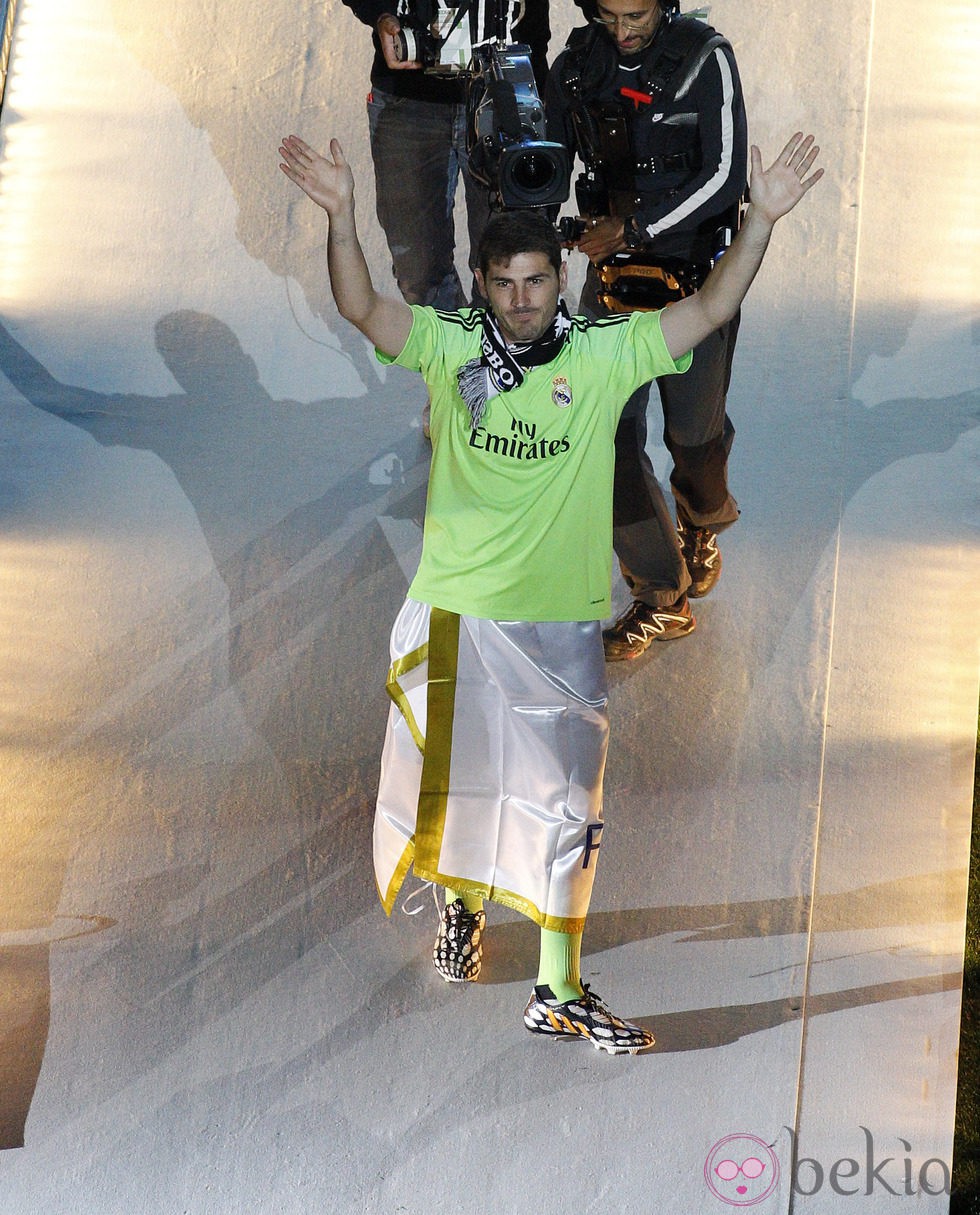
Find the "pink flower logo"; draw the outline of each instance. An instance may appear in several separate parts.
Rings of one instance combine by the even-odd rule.
[[[713,1145],[704,1163],[704,1177],[712,1193],[727,1204],[738,1207],[748,1207],[761,1202],[775,1190],[779,1177],[779,1164],[772,1148],[756,1136],[742,1133],[736,1133],[725,1137]]]

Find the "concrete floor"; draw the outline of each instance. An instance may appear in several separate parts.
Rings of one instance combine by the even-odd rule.
[[[428,961],[435,913],[382,915],[369,866],[372,801],[383,728],[387,635],[417,551],[426,469],[419,382],[375,364],[362,339],[336,317],[326,285],[321,215],[277,172],[276,142],[293,129],[318,145],[339,134],[356,169],[361,224],[377,281],[388,282],[366,143],[367,34],[336,0],[203,5],[192,0],[21,0],[0,136],[0,780],[0,1190],[4,1215],[291,1215],[302,1212],[551,1213],[838,1212],[846,1195],[870,1213],[947,1209],[972,771],[978,695],[980,374],[974,313],[978,272],[975,68],[980,32],[975,5],[942,0],[926,16],[909,0],[747,7],[717,0],[710,19],[734,40],[755,140],[771,155],[796,126],[818,132],[828,176],[779,233],[744,314],[730,405],[738,433],[731,471],[743,518],[723,539],[725,573],[692,635],[613,675],[604,852],[585,941],[584,972],[616,1009],[654,1027],[658,1049],[634,1060],[531,1039],[519,1017],[537,962],[534,926],[492,907],[483,981],[462,991],[441,983]],[[755,1154],[766,1167],[741,1196],[712,1169]],[[575,12],[560,0],[552,15],[557,49]]]

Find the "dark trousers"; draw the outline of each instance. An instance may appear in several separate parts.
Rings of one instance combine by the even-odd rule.
[[[735,432],[725,407],[739,322],[738,316],[695,348],[691,366],[686,374],[666,376],[656,381],[664,417],[663,439],[673,461],[670,482],[679,520],[719,532],[738,519],[738,507],[727,486],[727,463]],[[658,608],[671,605],[691,585],[670,511],[646,451],[649,384],[637,389],[625,406],[617,432],[613,512],[613,544],[625,580],[633,597]],[[581,312],[593,316],[606,314],[596,298],[594,270],[590,268],[580,303]]]
[[[451,310],[465,305],[476,292],[475,282],[470,287],[471,296],[464,291],[455,266],[454,203],[459,176],[463,177],[468,227],[470,269],[475,265],[475,251],[489,216],[487,189],[472,180],[467,168],[465,106],[395,97],[374,89],[367,102],[372,155],[374,164],[378,218],[386,237],[399,290],[406,301]]]

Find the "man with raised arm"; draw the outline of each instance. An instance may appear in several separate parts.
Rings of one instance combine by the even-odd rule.
[[[768,171],[752,148],[752,203],[733,246],[697,293],[661,311],[622,314],[593,321],[569,316],[560,297],[567,277],[557,233],[544,216],[532,211],[505,212],[491,220],[481,242],[476,276],[489,308],[444,312],[378,295],[356,237],[353,176],[336,139],[325,158],[294,135],[283,140],[281,170],[329,215],[328,269],[339,312],[375,344],[380,359],[422,372],[431,396],[432,459],[420,565],[392,631],[388,689],[391,700],[374,829],[375,875],[382,903],[389,913],[408,869],[446,889],[446,902],[433,952],[436,970],[448,981],[474,981],[481,969],[486,897],[521,911],[540,927],[539,973],[523,1014],[531,1033],[582,1038],[611,1053],[636,1052],[654,1044],[650,1030],[617,1017],[580,979],[580,949],[602,834],[602,783],[607,737],[606,690],[600,622],[610,611],[612,492],[615,433],[620,411],[634,389],[657,376],[686,371],[693,346],[736,313],[761,263],[774,225],[820,178],[812,137],[795,134]]]

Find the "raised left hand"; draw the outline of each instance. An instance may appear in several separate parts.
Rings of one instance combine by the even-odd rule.
[[[812,135],[803,136],[802,132],[796,132],[767,171],[763,169],[760,149],[754,144],[751,149],[751,163],[750,198],[752,208],[774,222],[791,210],[824,174],[822,167],[807,178],[819,152],[819,147],[814,144]]]

